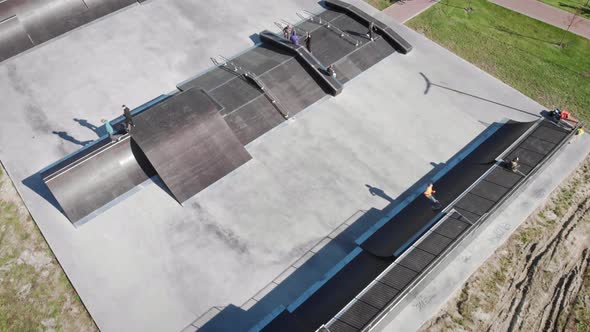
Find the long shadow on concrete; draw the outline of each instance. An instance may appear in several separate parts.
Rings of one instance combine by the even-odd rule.
[[[81,126],[87,128],[93,131],[99,138],[107,134],[106,129],[102,126],[97,126],[91,123],[87,120],[85,119],[81,119],[75,118],[72,120],[76,122]]]
[[[81,146],[84,146],[88,144],[94,142],[90,140],[86,141],[81,141],[75,138],[66,132],[64,131],[53,131],[52,133],[56,135],[62,139]]]
[[[475,95],[459,90],[455,89],[442,85],[434,83],[423,73],[421,71],[419,74],[425,79],[426,87],[424,93],[425,95],[429,93],[431,87],[437,87],[463,95],[478,99],[486,102],[494,104],[514,110],[523,113],[535,116],[538,116],[538,114],[533,113],[517,108],[492,100],[488,99]]]
[[[389,203],[385,208],[379,209],[373,207],[368,210],[355,213],[349,220],[345,221],[296,262],[292,264],[282,273],[241,307],[231,304],[225,307],[215,316],[199,328],[198,332],[227,331],[246,331],[266,317],[270,313],[281,305],[287,306],[293,302],[313,284],[324,277],[327,272],[333,268],[347,255],[357,247],[355,240],[365,233],[368,229],[384,217],[390,211],[410,197],[422,192],[426,186],[445,166],[462,157],[464,151],[480,144],[489,132],[494,131],[502,124],[494,123],[469,143],[446,162],[430,162],[433,168],[426,174],[400,195],[394,198],[374,184],[364,184],[367,188],[368,194],[381,197]]]

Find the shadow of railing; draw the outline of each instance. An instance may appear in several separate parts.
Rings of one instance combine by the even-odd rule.
[[[532,113],[518,108],[489,99],[462,91],[457,89],[451,88],[440,84],[434,83],[423,73],[419,71],[419,73],[423,78],[425,80],[426,86],[424,93],[424,95],[428,94],[431,88],[432,87],[436,87],[470,97],[500,106],[520,112],[534,116],[539,116],[539,114]]]

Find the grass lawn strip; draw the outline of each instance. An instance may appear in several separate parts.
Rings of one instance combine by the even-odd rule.
[[[451,0],[444,0],[410,21],[407,25],[506,83],[548,108],[560,107],[571,110],[577,116],[587,122],[590,118],[590,51],[590,40],[584,38],[520,14],[483,0],[473,0],[471,4],[474,11],[468,14],[464,9],[467,1]],[[562,37],[564,47],[559,46]]]

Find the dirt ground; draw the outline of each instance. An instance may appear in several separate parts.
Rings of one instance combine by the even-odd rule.
[[[511,236],[468,280],[451,298],[434,317],[422,326],[421,331],[590,331],[590,155],[574,174],[552,193],[551,198],[522,224]]]
[[[41,331],[99,331],[83,305],[29,214],[2,166],[0,164],[0,332]]]

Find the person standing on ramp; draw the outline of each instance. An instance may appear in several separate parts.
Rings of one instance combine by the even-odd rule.
[[[110,123],[110,121],[105,120],[107,119],[102,119],[101,122],[105,125],[105,129],[108,135],[110,140],[113,141],[115,133],[114,134],[114,129]]]
[[[311,47],[311,35],[308,31],[305,39],[305,43],[306,47],[310,54],[311,52],[312,54]]]
[[[125,119],[125,123],[126,131],[130,133],[131,127],[134,127],[134,125],[131,112],[129,108],[125,105],[122,105]]]
[[[424,196],[432,202],[432,208],[436,210],[441,208],[441,203],[434,197],[434,193],[436,193],[436,192],[433,187],[433,183],[430,183],[424,192]]]
[[[372,41],[374,41],[374,23],[371,21],[369,24],[369,29],[367,34],[365,35]]]

